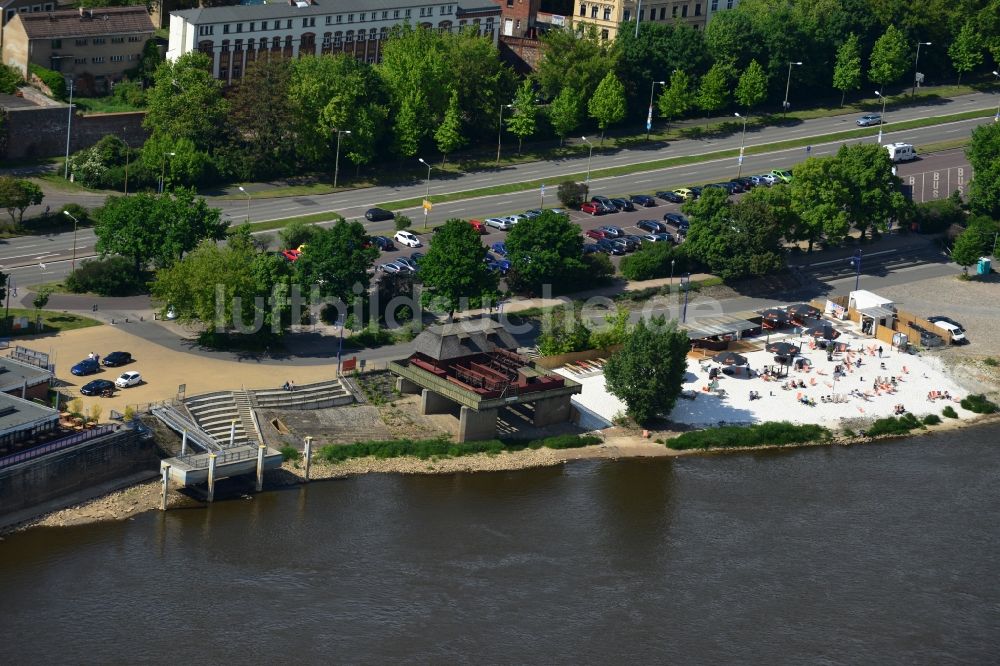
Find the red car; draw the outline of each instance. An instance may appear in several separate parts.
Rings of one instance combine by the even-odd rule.
[[[580,208],[581,212],[587,213],[593,215],[599,215],[604,212],[603,208],[600,204],[593,202],[587,202],[582,204]]]
[[[288,250],[284,250],[280,253],[287,261],[293,262],[297,260],[301,254],[301,251],[297,249],[290,249]]]
[[[606,238],[606,234],[602,231],[598,229],[592,229],[585,232],[585,236],[596,239],[602,239]]]

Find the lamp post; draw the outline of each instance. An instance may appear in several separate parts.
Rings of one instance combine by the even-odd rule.
[[[78,219],[69,212],[64,210],[64,214],[69,217],[74,221],[73,240],[72,252],[71,267],[71,271],[75,270],[75,263],[77,243],[77,237]]]
[[[996,112],[995,118],[995,122],[1000,122],[1000,101],[998,101],[997,114]],[[1000,78],[1000,71],[993,70],[995,71],[992,72],[996,77]]]
[[[342,134],[351,134],[351,130],[345,130],[333,129],[337,134],[337,138],[335,162],[335,172],[334,176],[333,187],[336,188],[339,174],[339,154]]]
[[[674,279],[674,273],[675,261],[673,258],[671,261],[670,288],[672,292],[672,290]]]
[[[737,112],[738,113],[734,113],[735,117],[741,118],[743,121],[743,128],[741,136],[741,142],[738,160],[738,173],[737,178],[741,177],[742,167],[744,156],[745,136],[748,118],[743,116]]]
[[[432,166],[422,158],[418,158],[418,161],[422,164],[427,167],[427,175],[425,183],[425,195],[423,204],[424,226],[425,231],[427,227],[427,222],[429,199],[429,185],[430,183]]]
[[[496,163],[499,167],[501,152],[502,128],[503,108],[510,108],[513,106],[510,104],[501,104],[499,107],[499,127],[498,131],[497,154]]]
[[[879,92],[881,91],[875,91],[876,96],[882,99],[882,112],[880,116],[879,129],[877,141],[881,146],[883,135],[883,128],[885,111],[886,103],[886,97]]]
[[[648,141],[650,137],[653,114],[653,101],[655,86],[658,84],[662,86],[666,85],[666,81],[654,81],[651,82],[651,90],[646,126],[647,131],[646,140]],[[638,30],[638,21],[637,23],[637,32]]]
[[[589,148],[587,171],[586,183],[589,189],[590,176],[591,170],[591,163],[594,146],[585,136],[581,138],[584,142],[588,144]]]
[[[686,315],[688,303],[688,294],[690,286],[690,273],[686,273],[682,282],[685,297],[684,302],[682,313],[682,323],[686,323]]]
[[[122,140],[126,147],[126,163],[125,167],[124,190],[124,196],[128,196],[128,174],[130,151],[130,146],[129,142],[125,138],[125,134],[128,129],[123,127],[123,133]]]
[[[915,58],[915,65],[914,80],[913,85],[911,91],[911,97],[915,96],[915,91],[918,82],[919,72],[917,71],[920,51],[920,47],[923,45],[931,45],[931,42],[919,42],[918,40]]]
[[[161,175],[159,185],[159,193],[163,194],[164,188],[165,170],[165,166],[166,160],[168,156],[174,156],[177,154],[174,152],[164,152],[161,163]]]
[[[862,262],[863,252],[859,249],[855,255],[850,259],[851,264],[855,267],[856,271],[856,280],[855,291],[859,290],[860,277]]]
[[[241,192],[245,194],[247,198],[247,212],[246,216],[248,225],[250,222],[250,214],[251,196],[249,192],[242,186],[237,187]]]
[[[636,17],[635,38],[637,39],[639,35],[639,25],[641,17],[642,7],[642,0],[638,0]]]
[[[786,83],[786,88],[785,97],[783,103],[783,117],[787,117],[787,110],[790,106],[788,101],[789,95],[790,85],[790,81],[792,66],[801,66],[803,63],[800,61],[796,62],[788,62],[788,73]]]
[[[69,101],[67,125],[66,145],[66,149],[64,175],[64,179],[69,179],[69,166],[70,144],[71,130],[73,110],[74,78],[71,76],[68,81],[69,85]]]

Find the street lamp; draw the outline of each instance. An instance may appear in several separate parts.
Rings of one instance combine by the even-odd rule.
[[[334,176],[333,187],[336,188],[337,186],[339,171],[339,157],[341,138],[341,134],[351,134],[351,130],[344,130],[334,129],[337,134],[337,141],[335,163],[335,172]]]
[[[427,173],[425,189],[425,195],[423,203],[424,227],[425,231],[427,227],[427,221],[429,201],[429,187],[431,176],[431,172],[432,166],[422,158],[418,158],[419,162],[427,167]]]
[[[998,102],[997,113],[995,117],[995,122],[1000,122],[1000,102]],[[1000,78],[1000,71],[995,70],[991,73],[999,78]]]
[[[860,277],[862,262],[863,251],[859,249],[855,255],[850,258],[851,265],[855,267],[856,271],[856,280],[855,291],[859,290]]]
[[[740,149],[738,160],[738,173],[737,178],[741,177],[742,167],[744,156],[745,135],[748,118],[743,116],[737,112],[733,114],[743,120],[743,126]]]
[[[591,170],[591,162],[594,146],[585,136],[580,138],[589,145],[589,152],[588,161],[586,183],[589,189],[590,176]]]
[[[165,168],[166,158],[169,156],[174,156],[177,154],[174,152],[164,152],[163,155],[161,165],[161,175],[159,185],[159,193],[163,194],[164,188]]]
[[[70,76],[68,81],[69,89],[69,101],[67,125],[66,146],[65,166],[64,173],[64,179],[69,180],[69,167],[70,143],[73,109],[74,77]]]
[[[919,72],[917,71],[919,58],[920,50],[921,45],[931,45],[931,42],[918,42],[917,45],[915,60],[915,66],[914,81],[913,86],[911,90],[911,97],[915,96],[915,90],[918,82]]]
[[[128,193],[127,184],[128,186],[128,172],[130,152],[130,146],[129,142],[125,138],[125,134],[128,129],[123,127],[123,133],[122,140],[126,147],[126,163],[125,168],[124,191],[124,196],[127,197]]]
[[[68,211],[64,210],[64,214],[74,220],[74,226],[73,243],[72,250],[71,271],[75,270],[75,264],[77,241],[77,235],[78,219],[74,216]]]
[[[798,62],[788,62],[788,74],[786,82],[786,88],[785,97],[783,103],[783,117],[787,117],[787,110],[790,106],[788,101],[790,85],[790,78],[793,64],[795,66],[800,66],[804,63],[800,61]]]
[[[497,154],[497,158],[496,163],[498,167],[500,163],[501,150],[502,128],[503,108],[512,108],[512,104],[501,104],[499,107],[499,126],[498,133]]]
[[[674,271],[675,261],[673,258],[671,261],[670,287],[671,293],[672,291],[673,284],[674,280]]]
[[[682,285],[684,289],[685,298],[682,313],[682,323],[686,323],[686,315],[688,303],[688,294],[690,287],[690,273],[686,273],[682,281]]]
[[[246,215],[248,225],[250,222],[250,214],[251,194],[242,186],[237,187],[241,192],[245,194],[247,198],[247,215]]]
[[[882,112],[880,116],[879,131],[877,141],[881,146],[883,135],[883,128],[885,112],[886,102],[886,97],[879,92],[881,91],[875,91],[876,96],[882,99]]]
[[[653,114],[653,98],[656,84],[663,86],[667,84],[665,81],[657,81],[653,80],[651,84],[651,89],[647,120],[646,126],[647,132],[646,140],[649,140],[650,136]],[[637,23],[637,30],[638,28],[638,21]]]

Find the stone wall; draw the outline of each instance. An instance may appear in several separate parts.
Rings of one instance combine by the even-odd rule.
[[[13,108],[6,111],[7,118],[2,131],[5,136],[0,137],[0,148],[6,148],[0,154],[0,159],[14,160],[60,156],[65,155],[68,113],[66,106],[42,108]],[[75,114],[72,121],[70,149],[71,153],[93,145],[107,134],[114,134],[125,139],[134,147],[141,145],[148,136],[148,132],[141,126],[146,112],[115,113],[86,115]]]
[[[0,470],[0,528],[26,521],[36,516],[81,502],[109,489],[108,484],[154,477],[159,473],[159,458],[154,440],[142,438],[133,430],[122,430],[100,438],[84,442],[77,446]]]
[[[526,75],[536,70],[542,54],[540,41],[536,39],[507,36],[501,36],[498,46],[501,58],[519,73]]]

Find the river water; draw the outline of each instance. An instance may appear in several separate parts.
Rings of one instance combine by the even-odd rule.
[[[371,476],[319,483],[198,508],[146,514],[122,524],[38,529],[10,536],[0,546],[0,658],[5,664],[166,662],[177,663],[487,663],[600,664],[625,663],[996,664],[1000,650],[1000,427],[989,427],[876,445],[664,460],[590,461],[531,471],[427,477]]]

